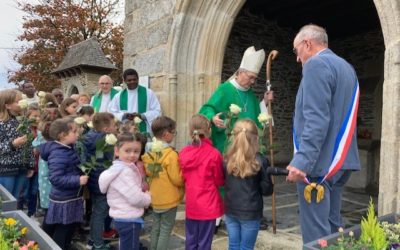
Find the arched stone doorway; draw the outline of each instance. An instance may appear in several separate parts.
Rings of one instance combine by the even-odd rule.
[[[166,69],[168,73],[167,87],[169,92],[168,113],[178,121],[178,130],[183,132],[179,134],[178,144],[184,145],[187,132],[186,125],[190,115],[196,112],[200,106],[210,95],[215,88],[221,81],[222,67],[225,49],[234,20],[245,2],[244,0],[221,1],[213,1],[181,0],[176,3],[175,16],[172,26],[169,44],[169,63]],[[382,28],[385,43],[382,121],[381,152],[379,198],[379,213],[384,214],[395,211],[400,212],[400,181],[400,160],[400,127],[398,123],[400,118],[400,53],[400,3],[396,0],[374,0]],[[305,5],[304,1],[298,2]]]

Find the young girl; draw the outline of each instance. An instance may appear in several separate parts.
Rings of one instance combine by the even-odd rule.
[[[67,98],[63,100],[59,107],[59,110],[62,117],[64,117],[70,115],[76,115],[76,111],[78,106],[78,102],[75,99],[71,98]]]
[[[46,224],[54,224],[54,232],[51,236],[56,243],[63,249],[68,249],[75,228],[79,222],[82,222],[83,216],[83,204],[82,195],[80,191],[80,186],[85,185],[88,180],[88,176],[83,175],[79,167],[80,162],[78,156],[73,147],[78,138],[78,129],[72,117],[66,117],[56,120],[50,125],[49,134],[54,141],[49,141],[39,147],[42,159],[48,163],[49,173],[49,179],[52,185],[49,197],[50,199],[48,211],[44,219]]]
[[[14,90],[4,90],[0,92],[0,184],[4,186],[14,197],[18,198],[22,188],[23,184],[26,181],[27,169],[33,169],[33,154],[29,154],[29,159],[24,159],[24,152],[27,140],[27,136],[20,133],[17,129],[19,123],[16,117],[21,110],[18,103],[22,98],[21,92]]]
[[[90,98],[89,94],[85,93],[81,93],[80,95],[79,93],[78,104],[81,105],[89,105],[90,103]]]
[[[273,187],[270,176],[266,174],[267,162],[265,158],[258,154],[258,130],[254,122],[248,119],[244,119],[236,122],[232,134],[233,138],[231,144],[228,148],[225,158],[224,166],[225,178],[225,214],[229,240],[229,249],[253,249],[255,244],[260,225],[260,222],[263,215],[263,195],[272,195]]]
[[[113,165],[101,174],[99,180],[99,186],[102,193],[107,193],[107,201],[110,207],[109,215],[114,219],[116,228],[120,235],[119,245],[119,249],[128,250],[139,250],[139,235],[143,222],[142,216],[145,208],[149,206],[151,201],[151,197],[148,191],[142,192],[142,180],[140,172],[134,163],[138,160],[142,147],[140,139],[134,135],[125,133],[118,136],[118,141],[114,150],[114,154],[118,159],[113,161]]]
[[[224,180],[222,164],[222,157],[218,150],[214,148],[210,139],[211,127],[209,120],[204,115],[194,115],[189,123],[190,133],[192,140],[192,144],[183,148],[179,155],[180,164],[185,183],[186,197],[186,215],[185,228],[186,234],[185,249],[192,250],[192,249],[203,250],[211,249],[211,245],[215,227],[215,219],[223,215],[223,204],[222,199],[217,189],[224,184]]]

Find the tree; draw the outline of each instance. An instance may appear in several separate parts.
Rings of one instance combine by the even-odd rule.
[[[60,85],[59,79],[51,73],[61,62],[67,52],[69,47],[75,44],[88,39],[92,37],[96,37],[101,45],[104,52],[111,60],[119,70],[112,75],[116,76],[120,76],[122,67],[123,55],[122,57],[123,45],[123,27],[110,21],[117,15],[116,10],[119,0],[39,0],[37,4],[31,4],[27,3],[22,0],[16,0],[19,8],[26,13],[23,23],[23,32],[17,39],[21,41],[27,41],[30,45],[21,48],[21,52],[14,55],[14,60],[21,65],[21,69],[14,71],[9,71],[9,81],[19,84],[18,83],[25,79],[31,80],[35,85],[37,89],[44,90],[49,90]]]

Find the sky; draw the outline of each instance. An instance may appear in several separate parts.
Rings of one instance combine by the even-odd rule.
[[[15,0],[0,0],[0,67],[0,90],[2,89],[15,87],[15,84],[8,84],[7,73],[9,69],[14,70],[18,69],[19,65],[13,59],[13,54],[18,51],[18,50],[24,43],[15,41],[20,33],[22,35],[22,25],[24,13],[18,9]],[[124,0],[120,0],[120,5],[117,10],[121,13],[120,17],[122,23],[122,17],[124,5]],[[33,4],[39,2],[36,0],[24,0],[27,2]]]

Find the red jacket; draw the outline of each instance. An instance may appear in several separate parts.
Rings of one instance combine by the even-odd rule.
[[[224,211],[223,202],[217,188],[224,185],[223,162],[220,152],[212,146],[211,140],[203,138],[201,144],[197,146],[189,145],[182,149],[179,155],[179,160],[185,184],[186,200],[186,217],[190,219],[199,220],[210,220],[215,219],[223,215]]]

